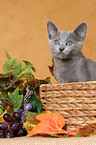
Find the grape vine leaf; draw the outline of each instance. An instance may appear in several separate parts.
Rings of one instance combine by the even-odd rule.
[[[22,69],[19,75],[29,74],[30,72],[30,66],[24,65],[22,63]]]
[[[25,64],[26,65],[30,66],[33,71],[36,72],[36,69],[34,68],[32,63],[28,61],[24,60],[23,61]]]
[[[13,93],[9,93],[8,91],[8,96],[11,101],[12,105],[13,103],[14,109],[15,110],[17,110],[21,107],[23,99],[23,95],[20,95],[19,92],[19,88],[16,88]]]
[[[22,63],[14,57],[10,58],[9,60],[5,61],[5,63],[3,65],[3,71],[7,74],[19,75],[22,70]]]
[[[7,51],[5,49],[6,56],[8,59],[12,59],[11,58]]]
[[[21,62],[21,61],[16,59],[15,57],[11,58],[10,57],[7,53],[7,57],[10,58],[9,60],[5,61],[4,65],[3,63],[3,71],[8,75],[12,74],[13,75],[17,76],[19,79],[21,77],[22,79],[22,77],[26,79],[27,76],[24,75],[31,75],[33,78],[33,76],[30,71],[30,69],[33,67],[28,63],[27,65],[22,63]],[[35,68],[34,69],[35,71]]]

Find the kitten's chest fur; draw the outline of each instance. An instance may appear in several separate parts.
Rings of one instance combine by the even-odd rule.
[[[68,64],[67,60],[65,63],[63,60],[58,59],[54,59],[54,69],[53,69],[55,77],[59,84],[60,83],[64,83],[73,82],[73,81],[77,82],[78,80],[76,76],[77,76],[76,71],[78,67],[74,64],[76,63],[73,63],[73,64],[69,62]],[[75,79],[74,77],[75,75]]]
[[[53,69],[55,77],[58,83],[65,83],[76,82],[80,82],[91,81],[96,80],[96,62],[93,61],[84,57],[81,53],[80,56],[75,57],[75,59],[66,61],[65,60],[61,60],[56,58],[54,58],[54,69]]]

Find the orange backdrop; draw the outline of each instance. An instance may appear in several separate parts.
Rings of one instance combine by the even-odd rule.
[[[78,25],[82,22],[86,22],[88,26],[87,36],[82,50],[85,56],[90,58],[94,60],[96,60],[96,46],[95,48],[96,42],[96,9],[96,0],[0,0],[0,71],[2,72],[3,63],[4,63],[6,59],[5,52],[6,49],[10,56],[15,57],[21,60],[23,59],[28,60],[32,62],[37,71],[35,75],[36,77],[37,78],[42,79],[50,75],[52,83],[56,83],[55,79],[51,76],[49,71],[47,65],[51,65],[51,59],[52,57],[49,48],[47,33],[47,29],[46,24],[47,24],[47,20],[51,20],[52,21],[57,25],[59,29],[63,30],[67,30],[71,31],[72,30]]]

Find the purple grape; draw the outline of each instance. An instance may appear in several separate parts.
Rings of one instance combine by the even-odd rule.
[[[19,112],[14,112],[10,115],[12,116],[12,120],[15,121],[19,121],[21,116]]]
[[[6,136],[7,138],[11,138],[11,136],[10,132],[6,132]]]
[[[23,123],[24,123],[26,118],[24,117],[27,115],[27,111],[23,111],[23,109],[20,109],[16,111],[15,110],[12,114],[11,112],[11,115],[7,113],[3,115],[3,117],[5,121],[6,122],[1,123],[0,126],[0,138],[6,138],[4,137],[9,138],[14,137],[27,135],[27,133],[26,129],[23,128]]]
[[[16,122],[12,124],[10,128],[12,129],[10,130],[17,130],[18,128],[18,124]]]
[[[24,116],[24,118],[27,114],[27,111],[23,111],[23,114],[22,112],[21,117]]]
[[[8,126],[7,122],[3,122],[1,125],[2,129],[5,130],[8,128],[7,124]]]
[[[6,131],[6,137],[9,138],[13,137],[14,135],[13,131],[10,129]]]
[[[24,105],[24,110],[27,111],[31,110],[32,108],[32,104],[30,103],[28,103]]]
[[[4,136],[4,130],[0,130],[0,138],[3,138]]]
[[[20,123],[22,124],[23,123],[26,121],[26,118],[23,116],[22,115]]]
[[[25,118],[27,114],[27,111],[24,111],[21,115],[21,121],[19,122],[24,123],[26,120],[26,118]]]
[[[11,122],[12,120],[11,115],[6,113],[6,114],[3,115],[3,119],[7,122]]]
[[[17,135],[19,136],[22,136],[24,134],[24,130],[22,128],[18,131]]]
[[[13,112],[17,112],[21,115],[23,111],[23,109],[20,109]]]
[[[23,127],[22,127],[24,132],[23,135],[24,136],[28,135],[27,134],[27,130]]]
[[[0,130],[2,130],[2,123],[0,123]]]

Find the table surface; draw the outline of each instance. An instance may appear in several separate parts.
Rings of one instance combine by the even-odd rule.
[[[0,145],[96,145],[96,135],[95,135],[91,137],[76,137],[60,138],[44,137],[26,137],[28,136],[24,137],[20,137],[12,138],[7,139],[7,138],[4,139],[0,138]]]

